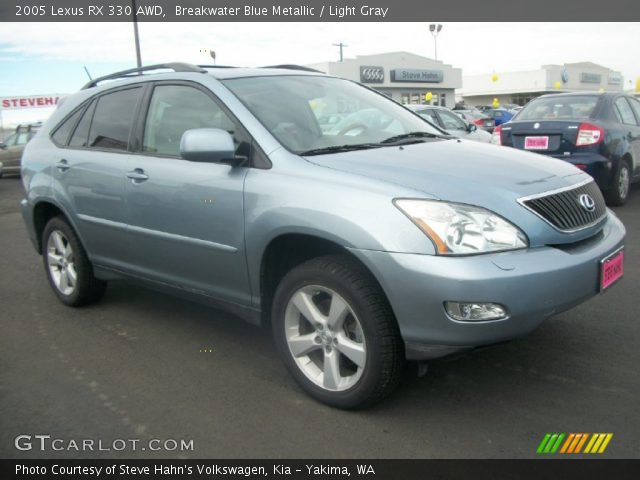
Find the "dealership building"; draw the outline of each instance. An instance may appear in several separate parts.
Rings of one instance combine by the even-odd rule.
[[[406,52],[392,52],[380,54],[357,56],[353,58],[346,59],[342,62],[328,62],[310,65],[310,67],[332,75],[357,81],[369,86],[403,104],[430,104],[446,106],[452,108],[455,104],[455,96],[456,90],[462,88],[462,69],[429,58]],[[429,92],[431,100],[427,101],[425,97]]]
[[[523,105],[533,98],[543,94],[551,93],[585,91],[623,91],[624,87],[623,77],[620,72],[589,62],[567,63],[561,65],[545,65],[537,70],[464,76],[462,89],[457,92],[457,99],[469,105],[491,105],[496,97],[500,104],[512,104]]]

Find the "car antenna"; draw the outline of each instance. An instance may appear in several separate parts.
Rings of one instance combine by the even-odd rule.
[[[86,66],[83,66],[84,69],[86,73],[89,78],[90,81],[93,81],[93,79],[88,70]]]

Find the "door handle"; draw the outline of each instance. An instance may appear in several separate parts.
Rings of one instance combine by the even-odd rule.
[[[55,163],[56,168],[61,172],[65,172],[71,168],[66,159],[62,159]]]
[[[133,170],[126,173],[127,177],[132,180],[133,183],[140,183],[145,181],[149,178],[146,174],[143,169],[137,168]]]

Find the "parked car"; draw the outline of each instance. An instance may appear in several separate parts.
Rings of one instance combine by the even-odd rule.
[[[541,96],[529,102],[509,125],[495,130],[492,142],[521,149],[533,151],[564,160],[575,165],[592,176],[603,191],[610,205],[623,205],[627,200],[631,183],[640,180],[640,101],[632,96],[616,93],[565,93]]]
[[[451,135],[461,138],[488,143],[491,141],[491,135],[487,132],[481,129],[474,123],[469,123],[455,114],[450,110],[444,107],[425,105],[405,105],[410,109],[446,132]]]
[[[482,129],[491,133],[495,127],[495,120],[491,117],[477,110],[455,110],[454,113],[459,116],[463,119],[468,123],[474,123],[477,127]]]
[[[20,162],[23,151],[26,145],[37,132],[42,123],[35,123],[33,124],[24,124],[16,127],[15,132],[4,139],[0,144],[0,179],[5,174],[20,174]]]
[[[496,127],[510,121],[516,113],[503,108],[498,108],[496,109],[491,109],[484,112],[485,114],[490,116],[494,119]]]
[[[602,195],[590,176],[569,164],[534,154],[451,138],[397,103],[357,83],[292,66],[285,68],[209,68],[177,63],[128,70],[97,79],[60,105],[24,151],[22,170],[25,197],[21,202],[22,214],[35,249],[42,255],[44,270],[55,297],[68,306],[81,306],[100,300],[110,279],[126,279],[223,307],[252,323],[270,325],[277,349],[295,381],[314,398],[339,408],[358,408],[380,400],[398,385],[406,360],[423,362],[524,336],[550,316],[570,308],[607,289],[622,276],[625,229],[616,216],[605,208]],[[322,131],[310,102],[338,108],[344,103],[391,118],[387,126],[369,127],[356,120],[335,136]]]

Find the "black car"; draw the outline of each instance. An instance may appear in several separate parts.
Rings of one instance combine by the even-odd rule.
[[[533,151],[570,162],[591,175],[604,193],[609,205],[623,205],[627,199],[631,182],[640,180],[640,101],[632,96],[619,93],[567,93],[541,96],[528,103],[509,123],[496,127],[493,133],[492,143]]]

